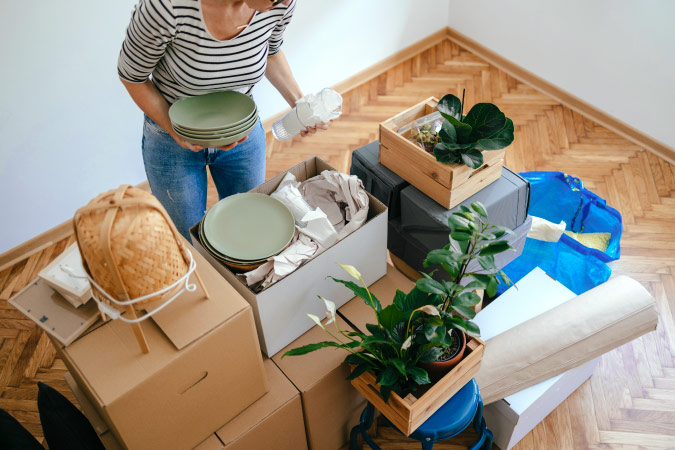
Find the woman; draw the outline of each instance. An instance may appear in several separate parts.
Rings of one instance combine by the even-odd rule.
[[[292,108],[303,95],[280,48],[285,28],[292,18],[296,0],[287,0],[281,4],[272,0],[140,0],[132,16],[118,60],[118,72],[121,80],[134,101],[145,113],[142,148],[145,168],[152,192],[165,207],[180,232],[190,241],[188,229],[201,219],[205,211],[207,186],[206,166],[208,164],[220,198],[247,191],[263,182],[265,177],[266,144],[264,131],[259,121],[247,137],[236,143],[220,148],[205,148],[189,143],[176,134],[171,125],[168,113],[169,105],[181,98],[225,90],[234,90],[250,95],[254,85],[265,75]],[[303,131],[303,135],[315,131],[317,127]]]

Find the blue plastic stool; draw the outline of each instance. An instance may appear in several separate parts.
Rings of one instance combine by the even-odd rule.
[[[409,437],[421,441],[423,450],[431,450],[435,442],[451,438],[462,432],[473,422],[476,430],[480,436],[479,440],[468,449],[477,450],[482,448],[486,444],[485,448],[491,450],[493,441],[493,433],[487,428],[483,415],[483,404],[476,382],[472,379],[416,430]],[[359,424],[352,429],[350,437],[350,450],[358,450],[358,435],[361,434],[365,442],[374,450],[381,450],[379,446],[372,440],[367,431],[372,425],[374,417],[374,406],[369,402],[361,415]]]

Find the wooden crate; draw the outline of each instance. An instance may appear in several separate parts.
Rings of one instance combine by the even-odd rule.
[[[368,372],[351,381],[353,386],[402,432],[407,436],[411,434],[430,417],[456,393],[470,381],[479,370],[485,346],[484,342],[476,338],[469,337],[464,357],[460,363],[422,395],[419,399],[412,394],[408,394],[404,399],[397,394],[392,392],[386,404],[379,395],[379,388],[372,373]]]
[[[435,111],[438,102],[437,98],[431,97],[380,124],[380,143],[379,162],[397,174],[445,208],[451,209],[500,177],[505,155],[505,149],[490,151],[483,151],[484,165],[474,170],[465,165],[439,163],[433,154],[427,152],[412,140],[410,126],[416,119],[427,115]]]

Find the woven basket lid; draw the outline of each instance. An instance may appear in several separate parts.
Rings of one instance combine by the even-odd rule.
[[[189,259],[181,237],[165,210],[156,198],[146,191],[124,184],[118,188],[99,195],[77,211],[74,217],[74,228],[84,267],[91,278],[116,300],[123,301],[147,295],[169,286],[185,275],[188,269]],[[137,304],[146,304],[158,300],[163,296],[155,296]],[[105,300],[104,296],[96,295],[101,300]],[[116,308],[123,309],[113,303]]]

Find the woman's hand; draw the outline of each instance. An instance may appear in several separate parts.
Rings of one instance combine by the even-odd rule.
[[[194,144],[186,140],[174,132],[170,134],[179,145],[184,148],[192,151],[197,152],[202,150],[207,147],[199,145]],[[248,139],[248,135],[242,139],[234,143],[230,144],[226,146],[218,147],[213,147],[221,150],[226,151],[231,149]]]
[[[321,122],[316,124],[312,127],[307,127],[299,133],[303,137],[316,133],[317,130],[327,130],[328,128],[329,123],[323,122]]]

